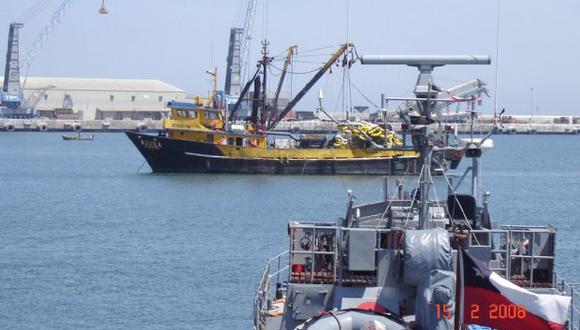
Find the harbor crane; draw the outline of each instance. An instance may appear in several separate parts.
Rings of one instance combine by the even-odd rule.
[[[246,13],[244,22],[243,27],[243,37],[242,39],[243,43],[241,49],[241,67],[242,77],[244,80],[247,76],[251,41],[256,10],[257,0],[249,0],[248,5],[246,9]]]
[[[23,25],[19,23],[12,23],[9,27],[8,42],[4,75],[3,86],[0,96],[0,104],[2,107],[3,113],[8,109],[12,110],[20,108],[23,99],[20,82],[19,48],[19,30]]]
[[[9,27],[9,34],[7,48],[3,87],[0,93],[0,103],[1,115],[9,117],[25,118],[34,116],[34,108],[38,102],[34,97],[35,102],[28,102],[24,100],[23,91],[26,85],[30,66],[44,42],[55,29],[57,25],[61,22],[66,12],[72,5],[75,0],[64,0],[55,11],[47,23],[35,39],[30,49],[20,61],[20,30],[24,25],[21,23],[11,23]],[[104,0],[102,0],[100,8],[98,12],[101,14],[108,14]],[[44,94],[49,88],[42,88],[36,92]],[[23,81],[21,84],[21,76],[22,70],[24,71]]]
[[[99,14],[101,14],[105,15],[109,13],[105,5],[105,0],[102,0],[101,5],[98,11]]]
[[[250,50],[250,46],[256,10],[257,0],[248,0],[248,4],[246,8],[246,13],[242,27],[235,27],[230,30],[230,35],[225,84],[225,94],[229,96],[236,97],[240,95],[241,91],[241,85],[242,79],[246,80],[248,76],[248,67]]]

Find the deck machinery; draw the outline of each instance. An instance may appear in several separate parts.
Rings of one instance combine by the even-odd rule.
[[[484,149],[483,145],[490,135],[481,140],[470,139],[465,146],[465,154],[473,160],[461,180],[471,173],[471,194],[458,193],[458,184],[446,176],[447,197],[442,199],[433,198],[433,181],[431,175],[431,153],[438,148],[430,142],[428,131],[437,99],[431,73],[434,67],[452,64],[490,64],[490,57],[469,56],[363,56],[362,64],[403,64],[417,67],[420,72],[413,99],[390,98],[405,102],[414,101],[419,111],[411,117],[414,146],[421,151],[423,168],[418,187],[408,194],[399,182],[392,195],[386,193],[383,201],[356,206],[350,192],[346,216],[337,221],[323,222],[290,221],[288,228],[290,243],[289,250],[269,260],[254,299],[254,329],[339,329],[344,330],[365,329],[465,329],[459,315],[463,315],[462,294],[458,293],[458,251],[467,251],[504,279],[533,292],[575,296],[572,287],[559,279],[554,272],[556,229],[548,226],[492,226],[485,193],[482,201],[477,201],[478,163]],[[566,325],[567,329],[579,329],[578,310],[573,303]],[[447,306],[443,317],[437,307]]]

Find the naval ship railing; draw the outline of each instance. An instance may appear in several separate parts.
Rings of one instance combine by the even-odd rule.
[[[554,279],[556,283],[556,287],[559,292],[565,295],[570,296],[572,300],[569,312],[569,322],[568,329],[573,330],[580,330],[580,283],[574,283],[566,282],[563,277],[562,277],[555,273]]]
[[[490,263],[490,270],[520,286],[532,289],[546,290],[551,293],[570,296],[572,300],[569,312],[567,330],[580,330],[580,283],[573,283],[567,282],[554,271],[555,231],[552,227],[536,226],[502,226],[501,229],[485,230],[471,230],[469,237],[469,247],[489,248],[493,257]],[[539,280],[533,276],[537,271],[546,268],[551,271],[550,277]],[[538,266],[543,263],[542,267]]]
[[[469,236],[469,247],[489,248],[491,253],[490,269],[505,278],[520,286],[527,287],[554,287],[554,271],[555,231],[552,227],[536,226],[501,226],[501,229],[483,230],[472,230]],[[544,277],[540,276],[542,270]]]
[[[269,259],[260,280],[257,292],[253,300],[254,312],[254,324],[256,327],[260,324],[265,324],[266,320],[264,312],[270,309],[272,300],[271,299],[273,290],[275,292],[274,286],[278,283],[281,283],[280,278],[287,278],[287,273],[289,266],[287,262],[287,258],[289,251],[285,251]],[[283,268],[282,265],[286,265]]]

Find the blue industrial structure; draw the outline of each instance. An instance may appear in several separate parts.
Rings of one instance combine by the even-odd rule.
[[[31,97],[25,101],[22,91],[26,84],[26,79],[28,75],[28,70],[32,61],[40,48],[49,35],[61,21],[66,11],[72,4],[75,0],[63,0],[48,22],[43,28],[34,41],[31,48],[20,61],[19,31],[24,25],[20,23],[10,23],[3,88],[0,92],[0,115],[5,117],[16,118],[29,118],[35,115],[34,107],[38,101]],[[99,11],[100,15],[109,13],[105,7],[104,0],[103,0]],[[47,86],[36,91],[38,95],[43,95],[50,86]],[[21,69],[22,67],[24,80],[21,84]]]
[[[0,93],[0,101],[3,115],[14,114],[20,109],[23,102],[23,97],[20,79],[19,48],[19,31],[23,24],[19,23],[11,23],[9,29],[9,34],[7,46],[6,61],[4,76],[3,87]]]

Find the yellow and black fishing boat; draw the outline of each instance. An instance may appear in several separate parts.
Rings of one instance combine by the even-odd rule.
[[[405,138],[390,130],[388,124],[379,125],[366,122],[336,122],[339,131],[333,135],[309,134],[298,135],[274,130],[276,126],[326,71],[336,64],[348,69],[356,60],[349,44],[343,44],[296,96],[284,108],[278,108],[277,101],[281,85],[292,56],[292,46],[289,51],[273,102],[268,102],[266,98],[266,75],[270,61],[265,48],[255,74],[246,84],[233,107],[227,108],[223,100],[214,89],[212,97],[205,99],[198,98],[192,103],[170,102],[171,118],[164,120],[162,132],[158,135],[133,132],[126,133],[145,158],[154,172],[200,172],[223,173],[286,174],[362,174],[385,175],[417,175],[420,171],[419,153],[405,142]],[[244,120],[236,117],[252,85],[254,89],[250,102],[251,115]],[[447,165],[443,156],[438,162],[444,169]]]
[[[342,127],[340,132],[332,139],[318,134],[309,136],[305,135],[297,137],[289,133],[279,132],[260,132],[244,125],[230,125],[230,130],[225,130],[222,111],[202,104],[194,104],[170,102],[172,118],[164,120],[164,133],[158,136],[143,133],[131,132],[126,133],[145,158],[154,172],[203,172],[226,173],[304,174],[394,174],[401,175],[418,173],[418,153],[412,149],[402,147],[401,142],[393,139],[384,148],[378,149],[366,146],[363,140],[351,133],[358,128]],[[347,141],[357,141],[357,147]],[[349,140],[344,136],[352,134]],[[375,133],[383,131],[375,128]]]

